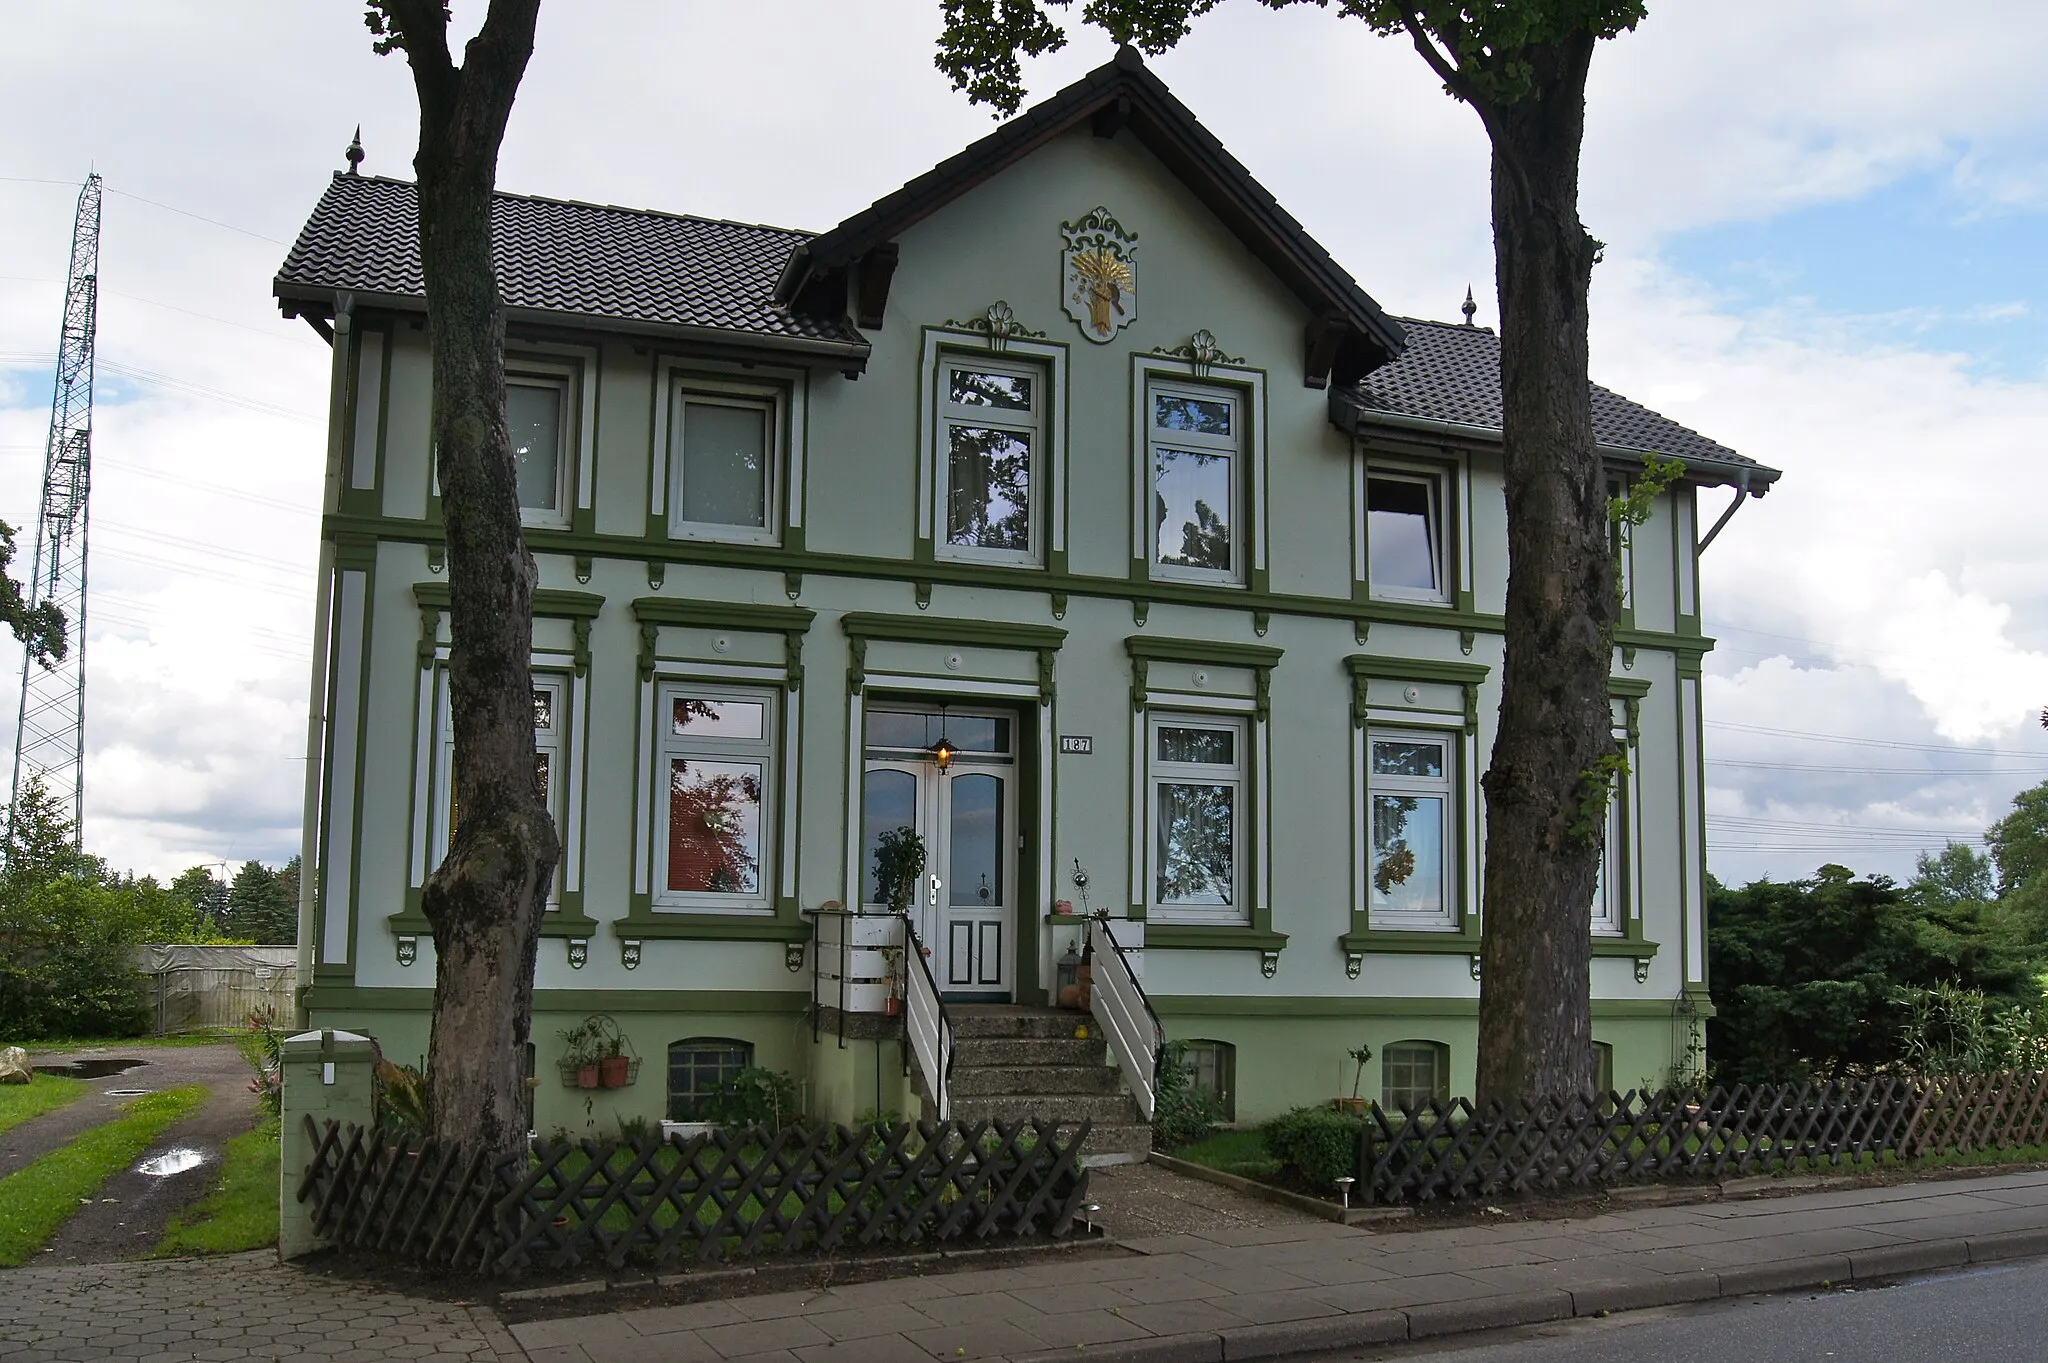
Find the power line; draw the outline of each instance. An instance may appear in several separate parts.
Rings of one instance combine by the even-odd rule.
[[[1884,740],[1825,734],[1744,724],[1734,722],[1708,720],[1706,724],[1708,728],[1808,741],[1938,753],[1953,756],[2018,757],[2037,761],[2048,759],[2048,752],[1975,748],[1956,744],[1927,744],[1896,740]]]
[[[1824,773],[1829,774],[1891,775],[1922,777],[1931,776],[2015,776],[2035,779],[2048,778],[2048,767],[2023,770],[1989,770],[1978,768],[1932,768],[1864,767],[1717,759],[1708,758],[1709,767]]]

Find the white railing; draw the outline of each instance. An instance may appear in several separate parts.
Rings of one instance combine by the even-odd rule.
[[[1088,928],[1092,967],[1092,1014],[1100,1027],[1146,1122],[1153,1118],[1156,1103],[1159,1059],[1165,1040],[1163,1029],[1140,983],[1132,959],[1105,919],[1092,919]]]
[[[903,970],[904,1010],[908,1047],[920,1067],[934,1110],[935,1121],[950,1121],[950,1077],[954,1053],[954,1035],[950,1018],[940,995],[924,947],[908,920],[902,920],[905,945]]]

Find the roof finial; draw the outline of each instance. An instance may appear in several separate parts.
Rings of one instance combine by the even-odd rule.
[[[1477,311],[1477,305],[1474,298],[1471,286],[1468,284],[1467,294],[1460,308],[1465,320],[1464,325],[1470,327],[1475,325],[1474,319]]]
[[[358,124],[351,142],[344,153],[348,166],[347,175],[352,176],[359,176],[359,166],[366,157],[360,138],[360,125]]]

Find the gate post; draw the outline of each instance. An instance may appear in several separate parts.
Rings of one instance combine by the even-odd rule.
[[[279,1201],[279,1259],[288,1260],[326,1246],[313,1232],[313,1205],[298,1201],[298,1187],[318,1142],[305,1130],[308,1117],[318,1131],[329,1121],[368,1127],[374,1119],[374,1068],[378,1053],[372,1038],[345,1031],[307,1031],[284,1040],[282,1047],[281,1154]]]

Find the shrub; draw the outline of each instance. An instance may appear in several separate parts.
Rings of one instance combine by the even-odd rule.
[[[786,1073],[756,1066],[739,1070],[702,1104],[707,1119],[727,1127],[758,1127],[774,1131],[803,1120],[799,1082]]]
[[[150,1020],[146,980],[132,961],[137,934],[127,912],[130,903],[120,893],[80,877],[67,875],[39,884],[10,883],[0,888],[0,1030],[15,1036],[74,1037],[120,1037],[141,1035]]]
[[[1260,1132],[1268,1153],[1284,1165],[1295,1169],[1313,1186],[1335,1190],[1337,1178],[1358,1176],[1358,1152],[1363,1122],[1354,1116],[1324,1108],[1303,1107],[1292,1110],[1267,1123]]]
[[[1185,1063],[1186,1043],[1170,1042],[1160,1051],[1158,1085],[1151,1127],[1154,1148],[1171,1151],[1206,1138],[1211,1134],[1219,1118],[1214,1097],[1193,1085]]]

